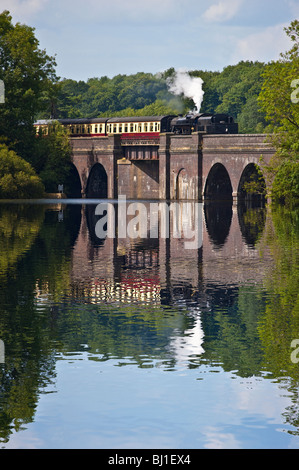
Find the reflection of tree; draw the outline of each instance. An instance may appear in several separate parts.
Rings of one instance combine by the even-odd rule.
[[[26,253],[31,247],[40,229],[44,215],[44,211],[42,206],[17,205],[11,204],[13,205],[0,205],[0,276],[2,283],[9,270],[16,269],[17,263]]]
[[[203,324],[205,335],[210,340],[204,343],[205,352],[205,358],[211,361],[215,361],[221,363],[223,368],[228,371],[234,370],[240,377],[247,377],[255,374],[259,374],[262,358],[262,354],[257,330],[257,326],[260,313],[264,307],[264,300],[261,295],[253,292],[250,286],[236,288],[230,292],[224,289],[219,289],[219,295],[224,301],[217,300],[209,306],[213,313],[205,313],[203,317]]]
[[[249,246],[254,247],[262,236],[264,230],[266,218],[266,207],[262,205],[256,206],[248,204],[243,203],[238,205],[238,215],[241,232],[244,240]]]
[[[53,379],[55,365],[53,343],[55,335],[55,305],[44,305],[37,295],[41,287],[46,288],[48,296],[52,296],[53,302],[60,301],[67,291],[70,274],[70,260],[71,242],[75,239],[69,231],[69,221],[66,213],[65,223],[59,224],[56,211],[45,211],[45,206],[33,206],[25,205],[23,210],[19,207],[9,206],[9,218],[6,211],[0,221],[0,236],[13,255],[9,262],[5,261],[5,288],[0,290],[0,337],[5,343],[5,363],[0,365],[0,395],[1,399],[0,418],[0,441],[7,442],[12,429],[19,430],[24,423],[32,422],[40,389]],[[78,228],[73,217],[71,220],[74,228]],[[4,280],[4,269],[2,275]]]
[[[290,344],[293,339],[299,338],[299,224],[298,211],[287,210],[280,206],[272,210],[272,217],[273,225],[268,228],[268,232],[267,243],[270,249],[275,262],[273,268],[266,280],[266,287],[269,294],[264,316],[259,327],[259,333],[265,349],[265,357],[266,367],[270,369],[276,376],[281,375],[283,371],[294,378],[299,379],[298,366],[290,360],[291,349]]]
[[[87,346],[90,360],[118,359],[121,366],[133,362],[139,367],[153,367],[155,363],[166,369],[175,368],[179,357],[184,357],[185,367],[198,367],[202,364],[221,364],[224,370],[233,371],[243,377],[258,375],[263,368],[279,378],[285,372],[285,382],[294,399],[294,404],[286,412],[286,419],[295,426],[298,422],[296,385],[298,380],[297,365],[290,362],[290,341],[299,334],[298,293],[298,219],[296,213],[285,214],[282,209],[272,212],[273,224],[267,223],[266,233],[260,238],[258,247],[271,249],[275,264],[265,284],[250,286],[228,286],[203,283],[198,286],[173,282],[169,270],[167,282],[161,286],[159,275],[159,248],[157,239],[154,245],[138,243],[127,248],[123,257],[116,253],[114,261],[115,278],[103,279],[103,287],[113,293],[123,289],[134,290],[136,286],[127,282],[133,278],[147,294],[148,285],[142,281],[150,278],[153,286],[162,287],[159,299],[154,305],[153,297],[147,302],[131,296],[120,302],[116,295],[111,299],[99,297],[93,275],[78,286],[70,283],[72,247],[80,224],[80,206],[63,208],[63,222],[58,222],[58,212],[54,210],[28,213],[16,209],[21,225],[17,228],[17,219],[4,213],[0,223],[0,237],[9,249],[17,254],[14,263],[6,263],[6,286],[0,292],[0,337],[5,343],[6,364],[0,366],[0,440],[6,441],[12,431],[33,420],[40,390],[55,378],[55,357],[57,352],[82,351]],[[189,350],[182,351],[201,320],[203,352],[191,354]]]
[[[183,332],[189,325],[183,311],[179,309],[169,309],[151,305],[141,304],[106,305],[102,303],[98,305],[74,303],[70,309],[63,310],[63,314],[59,315],[56,322],[56,326],[62,351],[77,350],[82,350],[82,344],[87,344],[89,353],[95,355],[93,359],[104,360],[109,358],[128,359],[133,359],[141,366],[151,359],[170,359],[170,355],[167,351],[170,336],[176,331]]]
[[[299,369],[297,363],[292,362],[291,357],[292,350],[291,345],[292,340],[299,338],[299,225],[298,210],[289,210],[281,206],[272,209],[272,225],[268,227],[266,243],[270,248],[274,261],[273,267],[266,279],[267,301],[264,314],[259,323],[258,330],[264,353],[264,368],[272,373],[280,382],[282,386],[287,388],[292,397],[292,404],[285,412],[286,421],[298,429],[299,421],[298,398]],[[294,432],[298,434],[299,430]]]

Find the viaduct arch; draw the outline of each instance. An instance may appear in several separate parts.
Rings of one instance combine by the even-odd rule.
[[[244,183],[251,182],[253,188],[258,186],[261,191],[266,188],[267,182],[266,177],[263,173],[261,158],[267,163],[274,154],[276,149],[270,147],[265,141],[265,135],[261,134],[254,134],[242,135],[238,134],[233,136],[229,135],[214,136],[206,135],[203,139],[202,183],[203,197],[208,199],[213,198],[243,198],[247,197],[245,190]]]
[[[80,180],[83,197],[116,199],[120,195],[124,195],[128,198],[173,200],[178,199],[190,200],[243,198],[245,194],[244,189],[244,182],[251,180],[258,183],[260,176],[256,169],[260,164],[261,156],[267,164],[276,151],[265,141],[266,135],[260,134],[206,135],[198,132],[190,135],[176,135],[169,133],[161,134],[158,144],[153,151],[149,152],[139,144],[139,148],[135,151],[129,149],[122,144],[120,135],[110,135],[106,137],[71,137],[71,142],[73,150],[73,163],[77,170]],[[262,183],[267,186],[267,181],[262,178]]]
[[[211,168],[207,177],[203,191],[204,199],[232,200],[235,195],[240,199],[261,199],[267,186],[263,175],[262,170],[258,164],[253,162],[249,163],[244,162],[245,167],[242,171],[242,166],[239,167],[242,173],[235,178],[235,187],[233,188],[230,174],[226,167],[221,162],[216,162]],[[249,182],[249,185],[246,187]]]
[[[104,166],[100,163],[96,162],[91,168],[89,172],[88,178],[86,184],[86,188],[85,190],[87,198],[95,198],[106,199],[108,196],[108,176]]]

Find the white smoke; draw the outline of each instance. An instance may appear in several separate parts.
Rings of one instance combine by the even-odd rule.
[[[184,96],[193,100],[198,112],[200,111],[201,106],[203,98],[204,92],[202,88],[203,80],[199,77],[191,77],[187,71],[183,69],[180,69],[175,72],[175,76],[169,78],[167,82],[168,86],[170,92],[176,95],[180,95],[183,94]]]

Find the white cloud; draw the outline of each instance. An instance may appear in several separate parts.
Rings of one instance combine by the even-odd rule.
[[[113,2],[105,0],[85,0],[83,3],[82,0],[51,0],[51,6],[49,6],[49,11],[54,12],[55,10],[59,12],[57,19],[58,23],[68,23],[71,25],[74,21],[86,26],[86,22],[100,24],[108,24],[112,27],[117,24],[135,23],[138,27],[142,25],[146,27],[149,22],[160,22],[162,21],[166,23],[174,19],[180,20],[185,9],[183,3],[179,0],[143,0],[141,3],[140,0],[114,0]],[[49,18],[50,22],[53,19]]]
[[[211,5],[204,13],[202,17],[206,20],[210,22],[223,22],[229,20],[234,17],[239,10],[244,0],[230,0],[229,2],[226,0],[221,0],[216,4]]]
[[[30,19],[34,16],[41,11],[48,1],[49,0],[0,0],[0,12],[7,10],[9,11],[13,18],[13,22],[18,21],[22,23]]]
[[[219,428],[213,426],[209,426],[204,430],[204,434],[207,441],[203,448],[210,449],[235,449],[242,448],[236,437],[231,433],[221,432]]]
[[[291,43],[283,28],[289,25],[286,23],[269,27],[259,32],[251,34],[237,41],[236,48],[232,58],[233,62],[237,62],[241,60],[250,60],[254,61],[256,60],[268,62],[269,61],[278,59],[280,53],[290,49]]]

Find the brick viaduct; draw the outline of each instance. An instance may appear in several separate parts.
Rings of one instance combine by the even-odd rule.
[[[168,199],[201,200],[210,198],[237,197],[242,193],[242,184],[255,170],[255,164],[260,165],[261,155],[266,164],[274,153],[274,149],[266,143],[264,134],[245,134],[209,135],[198,133],[183,136],[166,133],[160,135],[159,142],[132,142],[128,145],[122,141],[120,135],[114,135],[96,138],[92,137],[74,137],[70,139],[73,151],[73,163],[79,175],[82,196],[90,198],[105,198],[116,199],[119,195],[123,195],[130,199],[154,199],[163,200]]]

